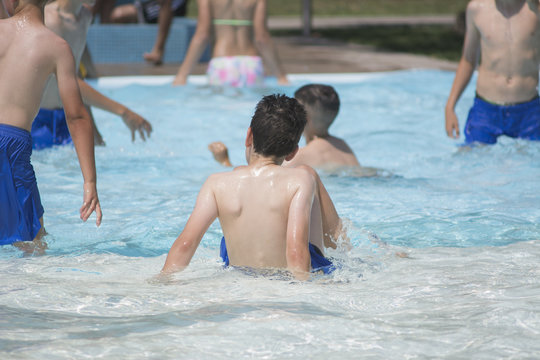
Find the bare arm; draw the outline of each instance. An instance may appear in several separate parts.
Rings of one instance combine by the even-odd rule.
[[[299,167],[305,169],[314,177],[317,186],[316,197],[320,203],[321,214],[322,218],[324,247],[337,248],[336,240],[341,236],[346,237],[345,229],[343,227],[342,222],[338,214],[334,204],[331,198],[317,172],[312,167],[305,165]]]
[[[253,22],[255,37],[255,43],[264,61],[270,68],[272,72],[278,79],[278,83],[284,85],[289,84],[286,74],[280,62],[273,42],[267,27],[266,0],[259,0],[256,7],[254,17],[254,24]]]
[[[208,148],[211,152],[212,153],[215,160],[222,165],[227,167],[231,167],[233,166],[230,160],[228,152],[228,149],[224,143],[219,141],[217,142],[212,142],[212,143],[208,145]]]
[[[200,190],[195,207],[182,232],[174,242],[168,254],[163,268],[161,273],[170,273],[182,270],[188,265],[196,250],[205,232],[218,215],[217,205],[209,178]]]
[[[185,85],[187,81],[187,77],[191,72],[194,65],[200,58],[210,40],[211,22],[210,7],[209,0],[198,0],[198,15],[196,31],[189,45],[185,59],[180,67],[174,80],[172,85]]]
[[[102,215],[97,190],[96,183],[97,179],[96,174],[94,153],[93,130],[91,121],[82,101],[77,81],[75,62],[70,47],[66,42],[62,41],[56,54],[57,58],[56,76],[60,95],[63,105],[70,133],[72,137],[77,153],[84,180],[84,188],[83,204],[80,210],[81,220],[86,221],[93,211],[96,211],[96,224],[100,226]]]
[[[475,69],[480,55],[480,34],[474,23],[474,6],[469,5],[467,9],[466,31],[461,59],[458,66],[455,77],[445,109],[445,124],[446,132],[449,137],[455,138],[459,138],[459,123],[454,109],[457,102],[468,84]]]
[[[125,106],[107,97],[91,87],[90,85],[83,80],[79,78],[78,82],[84,102],[89,105],[97,107],[101,109],[117,115],[121,117],[128,128],[130,129],[133,142],[135,139],[135,132],[138,131],[142,140],[146,140],[146,136],[150,137],[152,127],[150,123],[142,117]]]
[[[314,179],[306,173],[290,204],[287,225],[287,240],[286,251],[287,267],[297,279],[304,280],[308,279],[310,270],[309,235],[311,209],[315,196],[316,188],[316,184]]]

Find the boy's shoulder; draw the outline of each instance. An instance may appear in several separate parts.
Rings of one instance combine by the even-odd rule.
[[[475,13],[481,10],[485,10],[487,8],[493,7],[495,3],[495,0],[471,0],[467,5],[467,12],[471,12]]]
[[[26,31],[20,31],[18,28],[21,20],[14,17],[2,20],[3,32],[6,33],[11,33],[14,35],[13,39],[15,39],[13,44],[26,47],[32,45],[33,51],[29,54],[35,54],[37,49],[37,54],[52,54],[70,49],[66,41],[57,35],[43,24],[35,23],[35,22],[26,28]]]
[[[238,166],[230,171],[225,171],[214,173],[208,176],[206,183],[210,185],[218,184],[223,185],[233,181],[244,173],[247,166]]]
[[[305,152],[315,152],[324,150],[337,148],[343,151],[351,151],[351,149],[347,142],[343,139],[332,135],[324,138],[317,138],[308,143],[305,147],[301,148]]]
[[[207,182],[210,186],[217,185],[221,187],[226,186],[229,184],[236,186],[239,179],[254,176],[252,177],[257,177],[247,165],[236,166],[232,171],[214,173],[208,177]],[[277,166],[273,169],[272,176],[279,178],[284,181],[292,182],[292,183],[309,181],[309,179],[313,177],[309,167],[309,166],[303,165],[290,167],[286,166]]]
[[[47,53],[56,58],[72,55],[71,48],[67,42],[61,37],[43,25],[43,31],[41,31],[38,38],[36,42],[40,45],[39,49],[45,53]]]

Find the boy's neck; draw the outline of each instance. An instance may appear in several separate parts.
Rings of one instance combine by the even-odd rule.
[[[314,134],[310,133],[304,133],[304,137],[306,141],[306,145],[307,144],[316,139],[328,139],[331,135],[327,132],[325,133]]]
[[[44,8],[37,5],[31,2],[19,5],[19,6],[14,12],[13,17],[27,17],[30,19],[39,19],[40,23],[44,23]]]
[[[261,155],[255,152],[252,152],[249,157],[248,162],[248,166],[254,168],[261,168],[270,165],[278,165],[278,166],[282,164],[284,160],[284,157],[277,158],[275,157],[269,157]]]

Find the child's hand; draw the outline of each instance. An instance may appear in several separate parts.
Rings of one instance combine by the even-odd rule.
[[[127,127],[130,129],[132,137],[132,141],[135,141],[135,132],[138,131],[142,140],[144,141],[146,140],[145,133],[146,131],[146,136],[149,137],[152,130],[152,127],[150,123],[142,117],[136,113],[128,109],[122,114],[122,118]]]
[[[445,122],[446,132],[448,136],[448,137],[455,138],[453,139],[459,138],[460,133],[459,132],[459,123],[457,117],[454,110],[452,109],[446,109],[445,112]]]
[[[208,149],[211,151],[213,155],[215,160],[219,163],[225,166],[232,166],[229,159],[228,150],[225,144],[221,142],[212,142],[212,143],[208,145]]]
[[[290,85],[290,83],[287,77],[285,76],[279,76],[277,79],[278,84],[281,85]]]
[[[83,196],[83,204],[80,209],[80,218],[85,222],[94,211],[96,212],[96,225],[100,227],[102,216],[99,200],[95,183],[84,183],[83,188],[84,193]]]

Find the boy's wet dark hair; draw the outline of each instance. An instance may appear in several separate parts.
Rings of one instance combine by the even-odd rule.
[[[320,84],[310,84],[300,87],[294,94],[295,98],[305,105],[316,107],[319,110],[326,112],[332,120],[336,117],[340,107],[340,100],[338,94],[332,86]]]
[[[253,135],[254,151],[264,156],[285,157],[294,151],[299,141],[307,121],[304,107],[295,99],[284,95],[274,94],[263,97],[258,103],[250,125]]]

